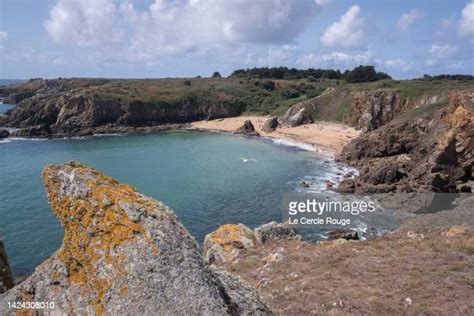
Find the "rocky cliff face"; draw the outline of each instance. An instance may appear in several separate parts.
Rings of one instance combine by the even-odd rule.
[[[221,99],[217,97],[206,99],[205,95],[201,98],[194,95],[179,94],[175,97],[161,99],[152,95],[143,98],[140,94],[151,93],[146,91],[144,87],[139,86],[133,90],[138,96],[130,96],[131,91],[122,89],[119,83],[107,88],[101,87],[101,80],[89,79],[84,82],[78,79],[60,79],[58,80],[35,80],[23,85],[0,89],[0,95],[6,95],[6,101],[16,103],[17,107],[7,112],[5,116],[0,117],[0,126],[23,128],[16,136],[35,136],[40,137],[50,135],[64,136],[90,134],[96,132],[115,132],[119,126],[134,127],[153,126],[165,124],[184,123],[199,120],[240,115],[239,106],[234,106],[231,100]]]
[[[3,293],[9,289],[13,287],[14,283],[8,262],[6,251],[2,241],[0,239],[0,294]]]
[[[386,124],[399,114],[414,107],[420,107],[447,102],[448,97],[447,94],[441,94],[423,95],[419,97],[404,97],[399,93],[391,89],[378,89],[373,91],[357,91],[352,93],[352,99],[350,113],[348,120],[349,124],[358,128],[365,132],[374,130]]]
[[[63,165],[50,165],[43,170],[43,177],[49,202],[53,212],[57,216],[65,230],[63,244],[57,252],[37,268],[34,274],[0,298],[0,314],[5,315],[14,312],[7,309],[7,302],[43,301],[55,303],[54,314],[114,314],[176,315],[199,314],[213,315],[232,314],[271,314],[254,289],[233,276],[211,270],[204,262],[200,248],[171,210],[160,202],[144,196],[128,185],[119,183],[95,170],[74,162],[70,162]]]
[[[370,116],[378,119],[370,121],[366,126],[368,130],[378,127],[348,144],[341,154],[340,159],[357,167],[361,175],[354,180],[347,180],[340,184],[340,191],[351,192],[428,191],[447,192],[473,192],[474,126],[473,122],[474,100],[474,91],[461,91],[442,97],[448,99],[448,107],[439,104],[440,97],[432,98],[415,106],[392,119],[389,118],[403,109],[406,103],[399,103],[397,95],[384,95],[378,104],[373,98],[365,96],[363,106],[359,106],[362,96],[355,99],[354,111],[360,108],[371,109],[380,115]],[[390,108],[392,112],[380,110]],[[360,118],[359,123],[363,119],[364,113]],[[388,118],[389,122],[384,124]]]

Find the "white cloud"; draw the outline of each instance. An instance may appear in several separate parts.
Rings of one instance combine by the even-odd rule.
[[[269,48],[266,55],[261,57],[257,57],[254,53],[248,53],[245,63],[250,66],[267,67],[274,67],[281,66],[287,64],[291,62],[293,58],[293,53],[296,47],[288,45],[284,45],[276,48]]]
[[[321,43],[325,46],[332,47],[352,47],[360,45],[365,36],[365,22],[364,18],[360,17],[360,8],[358,5],[354,5],[342,16],[339,21],[334,23],[327,28],[325,32],[320,38]]]
[[[375,64],[376,64],[386,69],[396,70],[397,71],[406,72],[412,69],[413,69],[413,63],[400,58],[395,58],[397,59],[385,59],[387,60],[380,59],[376,59],[374,60]]]
[[[263,1],[245,0],[212,1],[202,0],[193,0],[170,2],[162,0],[155,0],[146,11],[138,11],[132,3],[121,4],[121,9],[127,21],[131,24],[134,31],[131,48],[131,54],[148,54],[153,56],[194,51],[205,49],[216,49],[225,44],[246,43],[289,43],[302,31],[319,8],[314,2],[297,0],[267,0]]]
[[[461,19],[459,23],[459,33],[462,37],[469,38],[474,41],[474,0],[471,0],[463,9],[461,13]]]
[[[83,46],[115,44],[119,43],[123,38],[125,31],[121,28],[116,6],[112,0],[58,0],[49,12],[49,19],[45,21],[44,25],[47,31],[53,40],[58,43],[71,43]]]
[[[4,31],[0,31],[0,51],[3,51],[4,47],[5,44],[4,44],[8,37],[8,33]]]
[[[318,6],[323,7],[325,7],[329,5],[332,1],[333,0],[315,0],[315,2]]]
[[[412,10],[408,12],[403,14],[399,19],[396,24],[396,29],[400,32],[404,33],[408,31],[413,24],[417,21],[422,19],[424,17],[423,16],[422,12],[417,9],[412,9]]]
[[[446,58],[450,57],[454,54],[455,54],[457,50],[457,46],[452,46],[448,44],[433,44],[430,49],[429,51],[432,56],[438,58]]]
[[[301,56],[296,62],[299,67],[306,68],[338,68],[345,69],[352,68],[359,65],[364,64],[371,64],[374,60],[374,54],[372,50],[368,49],[367,51],[360,53],[353,54],[342,52],[337,52],[318,54],[312,53]]]

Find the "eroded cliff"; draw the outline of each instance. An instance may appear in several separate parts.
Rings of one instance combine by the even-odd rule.
[[[449,192],[473,192],[474,129],[474,91],[466,90],[429,98],[414,104],[401,103],[399,97],[391,93],[379,95],[378,103],[373,100],[376,95],[355,96],[352,110],[360,114],[355,121],[364,125],[367,132],[347,145],[340,156],[341,160],[357,167],[360,171],[360,176],[355,179],[345,180],[340,186],[340,191],[353,192],[426,191]]]

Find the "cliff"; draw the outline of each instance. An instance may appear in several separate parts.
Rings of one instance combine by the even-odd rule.
[[[199,120],[239,115],[242,109],[237,106],[226,95],[217,95],[217,91],[195,93],[182,91],[173,95],[167,94],[164,88],[157,85],[165,91],[155,91],[156,86],[152,83],[130,81],[125,86],[119,81],[84,79],[58,79],[56,80],[34,80],[22,85],[7,87],[0,90],[0,94],[6,95],[5,102],[13,102],[18,105],[9,111],[0,120],[0,125],[11,127],[22,128],[12,136],[30,136],[41,137],[53,135],[58,136],[86,135],[98,132],[130,132],[139,127],[145,127],[176,123],[182,123]],[[122,129],[129,126],[128,130]]]
[[[285,109],[303,99],[307,99],[309,95],[323,86],[334,82],[325,83],[311,82],[304,80],[287,80],[279,82],[270,89],[265,85],[266,80],[230,78],[137,79],[105,79],[69,78],[67,79],[33,79],[25,83],[0,88],[0,96],[5,97],[5,103],[13,103],[17,106],[0,117],[0,126],[21,128],[11,136],[36,137],[86,135],[94,133],[128,132],[169,124],[180,124],[195,121],[237,116],[245,112],[268,114],[281,109]]]
[[[391,92],[359,93],[354,96],[352,111],[360,115],[353,115],[359,127],[365,126],[366,133],[346,145],[339,159],[355,166],[360,170],[360,176],[355,179],[345,180],[340,186],[340,190],[346,192],[379,192],[400,191],[473,192],[474,126],[474,90],[465,90],[453,92],[418,100],[418,102],[400,102],[400,96]]]
[[[7,302],[55,302],[54,314],[158,314],[169,315],[204,314],[208,315],[271,314],[254,289],[230,274],[211,270],[204,262],[201,249],[170,209],[160,202],[144,196],[128,185],[119,183],[95,170],[75,162],[69,162],[63,165],[50,165],[43,170],[43,177],[48,199],[54,214],[58,218],[65,230],[63,243],[56,253],[38,267],[30,277],[0,297],[0,314],[4,315],[15,312],[7,308]]]

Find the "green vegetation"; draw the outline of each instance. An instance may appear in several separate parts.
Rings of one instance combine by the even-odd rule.
[[[310,82],[316,82],[320,79],[343,79],[350,83],[367,82],[392,78],[387,74],[382,72],[376,72],[374,66],[364,66],[360,65],[352,70],[347,70],[342,74],[340,70],[328,69],[315,69],[311,68],[302,70],[294,68],[280,67],[269,68],[265,67],[261,68],[241,69],[235,71],[230,75],[233,77],[257,78],[262,79],[266,78],[273,79],[301,79],[306,78]]]
[[[376,81],[386,79],[392,79],[388,74],[381,72],[376,72],[374,66],[361,66],[363,65],[356,67],[352,70],[346,70],[342,76],[342,78],[351,83],[356,83]]]

